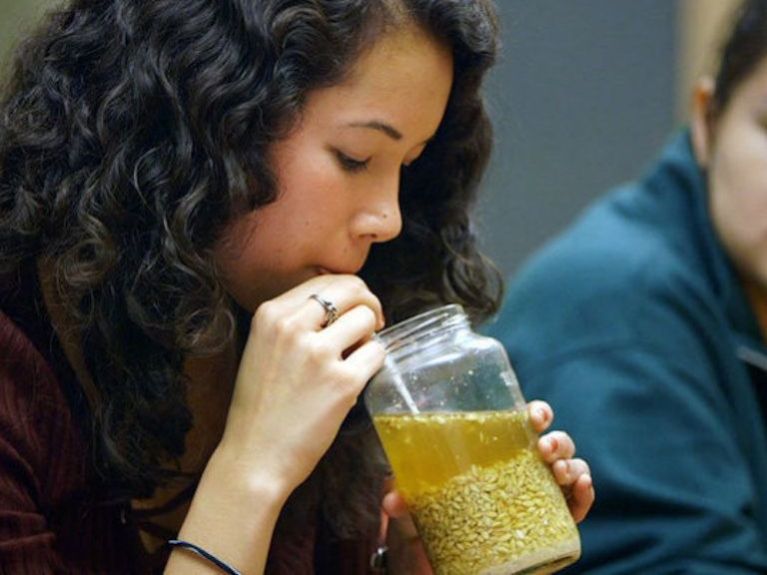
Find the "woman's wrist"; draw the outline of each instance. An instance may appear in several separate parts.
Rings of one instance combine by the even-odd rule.
[[[224,451],[217,450],[211,458],[203,474],[186,518],[178,535],[179,539],[195,544],[245,574],[262,573],[266,560],[274,527],[290,491],[280,478],[264,473],[245,473],[242,465]],[[216,567],[203,559],[182,549],[176,549],[172,554],[166,570],[166,575],[178,573],[217,573]]]
[[[205,481],[213,485],[223,484],[232,495],[250,500],[257,499],[262,501],[266,500],[279,511],[296,486],[286,477],[264,459],[254,463],[243,458],[238,450],[229,448],[223,440],[211,456],[201,479],[201,483]]]

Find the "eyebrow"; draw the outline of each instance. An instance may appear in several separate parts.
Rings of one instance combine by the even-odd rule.
[[[403,137],[402,133],[400,132],[392,126],[382,121],[373,120],[366,122],[352,122],[347,124],[349,127],[370,129],[377,130],[382,132],[394,140],[401,140]]]

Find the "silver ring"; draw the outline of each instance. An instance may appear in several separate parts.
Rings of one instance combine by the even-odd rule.
[[[320,304],[323,308],[325,312],[325,320],[322,326],[323,328],[329,326],[337,320],[338,316],[338,310],[336,306],[331,302],[323,298],[317,294],[312,294],[308,297],[314,300]]]

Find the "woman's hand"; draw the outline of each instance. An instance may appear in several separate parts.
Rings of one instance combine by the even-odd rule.
[[[594,502],[595,494],[588,464],[582,459],[574,457],[576,449],[573,440],[567,433],[560,431],[553,431],[540,437],[538,444],[539,451],[544,460],[550,464],[555,478],[565,494],[572,516],[576,522],[582,521],[586,516]],[[535,400],[528,404],[528,410],[529,418],[533,428],[537,433],[541,433],[548,429],[553,420],[553,411],[547,402]]]
[[[193,542],[219,558],[254,573],[263,573],[274,526],[287,497],[311,472],[336,436],[342,422],[366,383],[383,364],[384,348],[370,338],[384,323],[380,303],[359,278],[346,275],[326,275],[316,277],[261,305],[256,312],[239,366],[223,436],[207,464],[178,538]],[[173,552],[166,568],[167,574],[200,572],[201,564],[193,554],[177,550]],[[337,320],[326,326],[329,317],[322,302],[310,298],[313,293],[332,304],[337,310]]]
[[[307,477],[333,441],[343,420],[367,382],[383,364],[384,349],[370,337],[385,324],[380,303],[360,278],[349,275],[323,275],[310,280],[261,305],[256,312],[240,364],[224,435],[217,451],[230,454],[239,472],[265,473],[281,482],[281,486],[290,491]],[[326,327],[327,314],[322,304],[311,297],[313,293],[333,304],[337,310],[337,319]]]

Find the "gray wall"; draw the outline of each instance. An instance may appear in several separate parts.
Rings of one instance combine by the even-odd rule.
[[[38,20],[39,16],[43,14],[46,8],[53,3],[49,0],[0,0],[0,61],[5,62],[10,47],[18,35],[32,28]]]
[[[496,124],[496,145],[479,212],[485,249],[507,274],[515,270],[526,256],[569,222],[589,201],[613,185],[638,176],[649,163],[674,127],[677,36],[677,1],[668,0],[501,0],[504,47],[501,61],[490,77],[489,105]]]

